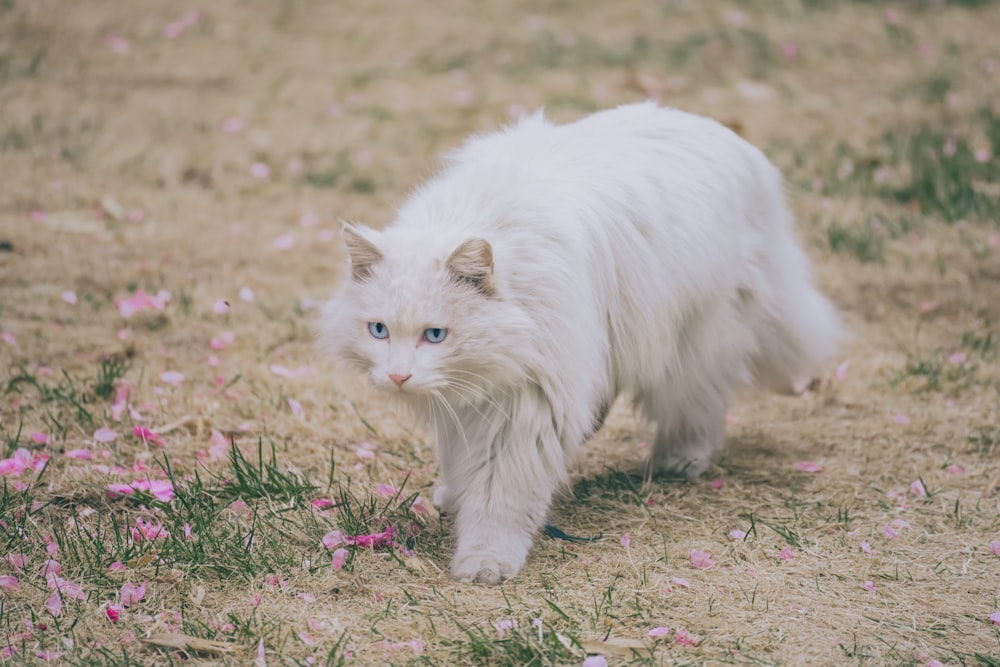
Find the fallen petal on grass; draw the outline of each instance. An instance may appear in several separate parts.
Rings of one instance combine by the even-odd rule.
[[[688,646],[697,647],[702,640],[701,638],[691,634],[683,628],[678,628],[675,634],[674,638],[677,643]]]
[[[120,589],[121,602],[124,607],[129,607],[142,601],[146,594],[146,585],[143,583],[137,586],[130,582],[126,582]]]
[[[803,461],[799,461],[794,464],[795,469],[802,472],[808,472],[813,473],[820,472],[824,469],[820,464],[813,462]]]
[[[106,427],[101,427],[93,435],[93,439],[98,442],[105,443],[109,443],[113,441],[117,438],[117,433],[113,430]]]
[[[61,595],[58,591],[54,591],[47,600],[46,607],[47,612],[52,616],[56,618],[61,615],[63,607]]]
[[[693,567],[703,570],[713,568],[715,564],[712,553],[698,550],[691,550],[690,555],[690,560]]]
[[[175,387],[180,387],[185,378],[183,374],[177,371],[166,371],[160,374],[159,379],[165,383]]]

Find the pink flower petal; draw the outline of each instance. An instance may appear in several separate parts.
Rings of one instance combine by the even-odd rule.
[[[581,667],[608,667],[608,663],[605,657],[601,655],[593,655],[586,658],[582,663]]]
[[[297,633],[299,638],[305,645],[314,645],[317,641],[311,634],[305,631],[301,631]]]
[[[49,588],[57,589],[63,596],[85,601],[87,596],[80,585],[72,581],[62,578],[55,574],[50,574],[46,576],[46,581]]]
[[[13,575],[0,575],[0,589],[9,590],[17,590],[19,587],[19,581],[17,577]]]
[[[122,613],[124,613],[124,607],[120,605],[110,605],[106,611],[106,615],[109,620],[114,623],[118,622]]]
[[[1000,556],[1000,541],[994,540],[989,543],[989,547],[991,552],[996,556]]]
[[[171,385],[178,388],[185,378],[183,374],[177,371],[167,371],[160,374],[159,379],[163,382]]]
[[[240,132],[244,129],[245,125],[244,121],[238,117],[229,117],[224,120],[221,125],[221,130],[225,133],[231,134]]]
[[[332,549],[340,545],[345,543],[343,534],[338,530],[333,530],[324,535],[321,541],[324,547],[328,549]]]
[[[678,628],[674,638],[677,643],[684,645],[695,647],[702,641],[701,638],[691,634],[682,628]]]
[[[844,381],[846,378],[849,366],[849,361],[845,361],[840,364],[836,370],[835,376],[838,381]]]
[[[62,599],[58,591],[54,591],[49,597],[46,604],[46,608],[49,614],[54,617],[59,617],[62,611]]]
[[[669,627],[663,626],[657,626],[648,631],[647,636],[653,638],[658,638],[663,637],[669,635],[670,631]]]
[[[623,547],[628,548],[631,542],[631,535],[628,533],[624,533],[620,539],[620,543]]]
[[[824,469],[821,465],[813,462],[803,461],[799,461],[794,464],[795,469],[799,471],[813,473],[820,472]]]
[[[688,589],[692,586],[686,579],[678,577],[673,577],[669,580],[671,584],[682,587],[683,588]]]
[[[40,571],[41,576],[46,578],[52,575],[61,575],[61,564],[57,561],[50,558],[45,561]]]
[[[22,553],[10,553],[2,559],[14,570],[22,570],[28,562],[28,557]]]
[[[77,294],[73,291],[64,291],[61,295],[61,299],[67,303],[73,305],[78,302]]]
[[[114,499],[119,497],[133,494],[135,490],[130,484],[113,483],[111,484],[107,484],[105,488],[108,492],[109,498]]]
[[[392,498],[399,495],[399,490],[395,487],[393,485],[380,483],[376,486],[375,493],[381,497]]]
[[[904,414],[897,414],[893,417],[893,421],[898,424],[906,425],[911,423],[911,418]]]
[[[745,540],[747,533],[744,531],[734,529],[729,532],[728,535],[731,539],[736,540]]]
[[[690,553],[690,560],[693,566],[698,569],[711,569],[715,564],[712,553],[693,549]]]
[[[161,446],[164,444],[162,436],[145,427],[139,426],[134,426],[134,435],[145,443],[150,443]]]
[[[332,555],[332,569],[336,571],[341,569],[347,560],[349,553],[345,548],[337,548]]]
[[[861,551],[867,555],[871,555],[871,548],[869,543],[865,541],[861,541],[859,545]]]
[[[1000,626],[1000,611],[990,613],[987,618],[992,621],[998,626]]]
[[[139,603],[144,597],[146,593],[146,587],[145,583],[136,586],[130,582],[126,582],[121,588],[120,593],[122,605],[128,607]]]
[[[256,162],[251,165],[250,170],[251,175],[258,179],[268,179],[270,176],[270,169],[267,164],[260,162]]]
[[[93,452],[86,449],[72,449],[64,452],[64,457],[82,460],[90,460],[94,458]]]
[[[252,302],[255,300],[255,296],[254,292],[251,288],[247,287],[242,287],[239,292],[240,299],[246,302]]]
[[[29,434],[29,436],[33,443],[44,445],[49,442],[49,437],[47,434],[39,432],[33,432]]]
[[[17,344],[14,336],[12,333],[4,331],[5,332],[0,332],[0,339],[9,345],[14,346]]]
[[[317,598],[314,594],[306,592],[300,592],[295,597],[308,603],[315,602]]]
[[[790,546],[786,546],[780,551],[779,557],[784,560],[792,560],[794,557],[792,550]]]
[[[946,470],[949,474],[956,475],[960,475],[964,474],[965,470],[962,466],[958,465],[949,465]]]
[[[967,360],[967,355],[963,352],[957,352],[950,355],[948,359],[951,364],[955,365],[959,365],[964,364]]]
[[[93,435],[93,439],[98,442],[107,443],[114,441],[117,436],[116,432],[106,427],[101,427]]]
[[[722,479],[716,479],[711,482],[711,488],[715,490],[721,490],[725,485],[725,481]]]
[[[922,481],[918,479],[914,481],[910,484],[910,491],[915,495],[921,497],[927,497],[927,493],[924,485]]]
[[[217,315],[221,315],[226,313],[230,310],[230,306],[229,302],[224,299],[220,299],[215,302],[213,308],[213,312]]]
[[[305,412],[300,402],[292,398],[288,398],[287,401],[293,415],[301,419],[305,417]]]
[[[518,627],[518,624],[516,620],[505,619],[495,622],[495,628],[499,639],[505,639],[511,630]]]
[[[875,592],[876,588],[873,582],[869,580],[870,581],[867,581],[863,582],[862,587],[869,591],[870,592]]]

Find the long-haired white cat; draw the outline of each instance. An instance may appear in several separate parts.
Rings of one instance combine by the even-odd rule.
[[[350,257],[350,277],[323,311],[320,335],[333,356],[367,375],[374,385],[400,397],[428,419],[436,434],[441,480],[433,502],[454,515],[457,544],[451,572],[457,580],[496,583],[519,572],[547,515],[554,492],[567,480],[567,464],[599,427],[614,398],[626,392],[657,427],[651,458],[653,470],[691,477],[705,472],[722,455],[727,404],[735,389],[752,384],[790,392],[831,355],[839,328],[835,310],[813,285],[806,256],[797,244],[779,173],[761,152],[715,121],[645,102],[601,112],[567,125],[555,126],[538,113],[496,133],[475,137],[450,155],[442,172],[406,200],[393,224],[380,231],[345,225],[344,236]]]

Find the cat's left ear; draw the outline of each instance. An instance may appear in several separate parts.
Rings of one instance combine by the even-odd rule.
[[[342,222],[342,234],[350,259],[352,276],[353,280],[362,280],[368,277],[371,273],[373,265],[382,260],[382,254],[374,244],[364,236],[358,228],[346,222]]]
[[[485,239],[473,238],[462,243],[449,257],[446,262],[446,266],[449,272],[456,281],[471,285],[486,296],[495,296],[495,288],[493,280],[493,268],[494,270],[492,247]]]

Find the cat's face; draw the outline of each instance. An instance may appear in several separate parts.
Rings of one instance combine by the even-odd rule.
[[[491,244],[482,239],[447,242],[396,231],[381,233],[347,226],[343,233],[351,259],[351,277],[323,311],[323,340],[338,358],[368,375],[374,386],[406,398],[453,392],[473,399],[508,381],[519,371],[513,360],[515,347],[521,344],[519,311],[503,300],[496,290]]]

